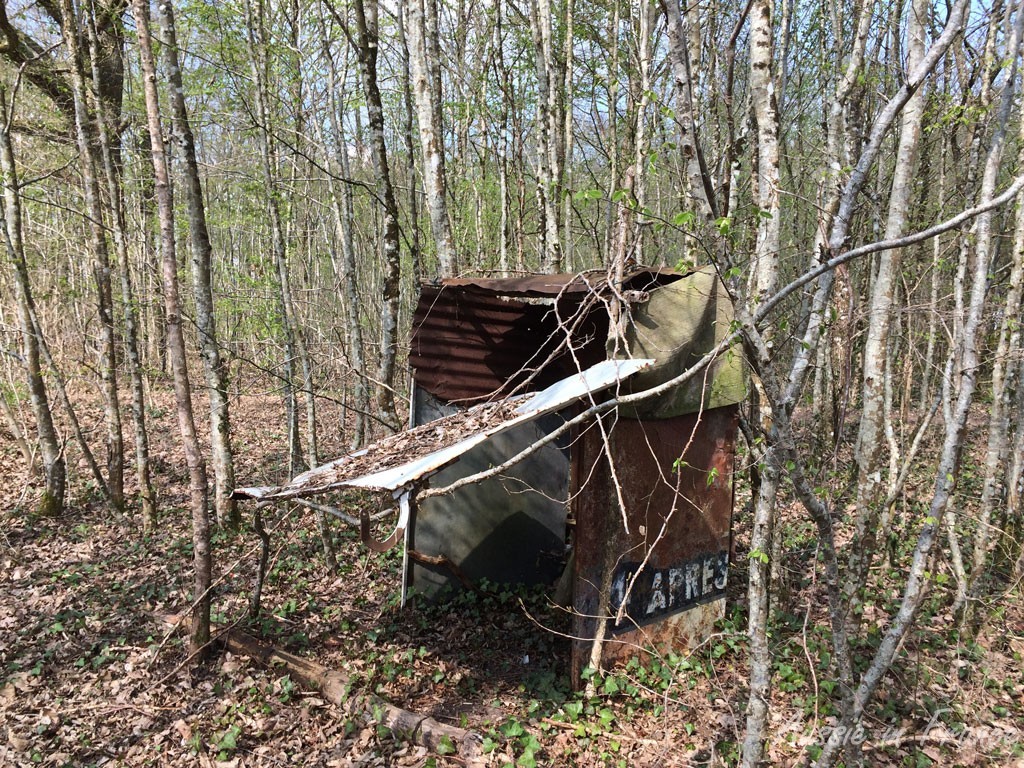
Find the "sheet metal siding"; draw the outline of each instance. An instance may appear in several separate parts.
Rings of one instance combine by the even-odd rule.
[[[569,468],[568,436],[545,447],[501,475],[460,489],[449,495],[424,499],[417,506],[410,532],[409,547],[432,556],[442,555],[457,565],[463,576],[473,581],[486,580],[496,583],[550,584],[564,567],[566,506]],[[514,428],[470,450],[457,463],[429,479],[430,487],[441,487],[457,479],[498,464],[560,426],[564,418],[556,412]],[[459,589],[459,581],[447,567],[410,562],[406,581],[416,592],[434,597],[446,587]],[[416,424],[425,423],[452,411],[454,406],[445,405],[417,387],[414,400]]]
[[[448,402],[477,400],[511,393],[549,358],[565,335],[558,321],[573,318],[579,307],[579,296],[560,301],[557,313],[554,304],[534,304],[493,294],[468,292],[457,287],[444,286],[424,286],[413,320],[413,334],[410,347],[410,362],[417,385],[441,400]],[[604,359],[603,341],[607,334],[607,315],[602,311],[588,313],[576,329],[574,342],[581,365],[588,367]],[[530,389],[542,389],[576,371],[575,362],[564,351],[546,364],[530,383]]]
[[[635,653],[636,646],[685,647],[691,639],[706,636],[709,622],[720,613],[725,586],[733,499],[732,481],[738,408],[730,406],[663,420],[617,420],[609,438],[616,474],[622,484],[630,532],[625,533],[599,431],[592,426],[575,445],[572,470],[575,557],[574,638],[593,638],[599,609],[599,588],[604,583],[613,591],[613,613],[621,599],[623,585],[635,571],[664,525],[666,529],[634,586],[632,598],[627,602],[629,617],[620,627],[610,625],[603,657],[610,663]],[[590,640],[574,640],[572,660],[574,682],[589,662]],[[689,440],[679,471],[672,469]]]

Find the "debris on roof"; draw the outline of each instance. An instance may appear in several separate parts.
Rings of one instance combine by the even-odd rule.
[[[582,398],[605,389],[652,365],[654,361],[649,359],[608,360],[565,378],[538,393],[482,404],[380,440],[371,446],[300,474],[285,486],[242,488],[233,493],[234,498],[267,501],[312,496],[347,487],[396,492],[410,486],[450,464],[475,446],[508,429],[565,407]]]

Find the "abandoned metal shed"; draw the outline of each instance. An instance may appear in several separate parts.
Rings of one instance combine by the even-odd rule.
[[[412,383],[410,430],[301,475],[283,487],[241,489],[237,495],[266,502],[322,494],[347,486],[389,491],[399,500],[400,516],[394,534],[382,544],[369,539],[367,516],[362,517],[364,541],[377,549],[404,542],[403,600],[409,589],[432,596],[473,581],[561,584],[569,587],[573,619],[573,680],[589,662],[595,634],[604,635],[603,658],[608,663],[649,645],[682,648],[704,638],[723,611],[731,533],[732,481],[738,402],[745,396],[741,362],[736,352],[725,350],[695,377],[656,396],[617,406],[616,396],[642,392],[677,377],[723,341],[732,320],[732,306],[715,272],[639,269],[614,289],[604,272],[503,279],[453,279],[423,286],[414,316],[410,353]],[[618,325],[610,321],[612,301],[628,307]],[[486,478],[468,484],[465,479],[484,471]]]

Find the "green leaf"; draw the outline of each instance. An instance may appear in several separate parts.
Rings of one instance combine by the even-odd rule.
[[[673,224],[678,227],[684,227],[692,225],[696,219],[695,214],[689,211],[684,211],[676,214],[673,218]]]
[[[521,735],[525,733],[525,730],[519,720],[511,719],[502,726],[501,730],[504,735],[509,738],[513,738]]]

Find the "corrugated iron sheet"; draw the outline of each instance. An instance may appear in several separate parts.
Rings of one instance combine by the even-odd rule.
[[[450,279],[435,285],[424,285],[414,314],[409,358],[417,385],[443,401],[467,403],[515,392],[528,381],[530,391],[545,387],[572,373],[579,367],[590,367],[604,359],[608,325],[607,309],[596,297],[608,288],[604,271],[579,275],[544,275],[498,280],[476,279]],[[623,285],[628,290],[646,290],[680,279],[676,272],[642,269],[628,276]]]
[[[523,298],[553,298],[559,296],[578,296],[606,290],[608,281],[608,273],[604,270],[594,270],[588,272],[555,274],[531,275],[515,278],[455,278],[442,281],[441,285],[459,289],[465,292]],[[674,270],[654,268],[641,268],[628,273],[623,277],[623,288],[629,290],[646,290],[679,279],[682,275]]]

